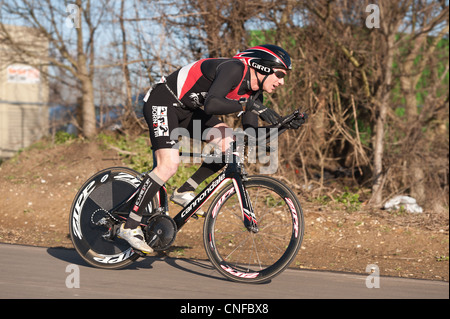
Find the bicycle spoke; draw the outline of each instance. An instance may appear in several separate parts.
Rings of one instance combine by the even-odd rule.
[[[257,259],[260,270],[264,269],[262,267],[260,257],[259,259],[258,249],[255,242],[255,234],[250,234],[250,236],[252,239],[252,241],[256,257],[256,259]]]
[[[291,226],[287,223],[280,223],[280,220],[273,218],[275,209],[262,209],[261,204],[257,201],[262,199],[261,194],[265,193],[258,188],[253,193],[249,189],[249,194],[252,202],[258,203],[258,206],[257,217],[260,227],[259,233],[255,234],[248,232],[243,226],[241,217],[236,214],[237,205],[233,205],[233,209],[225,209],[219,217],[223,218],[220,223],[221,226],[216,226],[216,239],[218,241],[217,234],[220,234],[222,244],[230,246],[236,245],[232,250],[227,252],[224,259],[229,260],[232,256],[235,264],[240,262],[247,265],[245,269],[251,269],[250,265],[256,263],[263,270],[263,264],[261,252],[273,259],[277,255],[282,254],[283,248],[276,247],[278,246],[270,241],[278,241],[286,242],[289,235],[284,234],[268,233],[271,231],[284,228],[289,230]],[[246,257],[239,262],[237,253],[243,252],[247,251]],[[275,201],[275,206],[279,206],[284,200]],[[229,229],[223,230],[227,227],[236,227],[239,229]],[[232,241],[239,240],[238,236],[241,236],[239,242],[232,244]],[[247,235],[242,237],[243,233]],[[258,214],[259,210],[262,214]],[[222,249],[226,250],[226,246]]]

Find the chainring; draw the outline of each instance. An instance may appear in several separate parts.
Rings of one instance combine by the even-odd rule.
[[[147,241],[150,247],[152,247],[156,251],[163,251],[168,249],[172,245],[175,240],[177,232],[177,227],[173,219],[167,215],[159,214],[151,217],[148,222],[148,226],[146,228]]]

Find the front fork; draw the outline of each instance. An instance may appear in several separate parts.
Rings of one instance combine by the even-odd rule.
[[[227,168],[227,175],[231,178],[236,192],[238,197],[241,210],[243,218],[243,222],[248,231],[255,233],[259,232],[258,223],[256,217],[254,213],[253,207],[243,182],[246,178],[247,175],[242,165],[238,162],[234,162],[229,164]]]

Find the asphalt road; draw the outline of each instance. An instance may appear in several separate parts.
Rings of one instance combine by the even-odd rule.
[[[201,261],[151,257],[140,259],[128,268],[120,270],[103,270],[88,266],[73,249],[45,248],[5,244],[0,244],[0,299],[74,299],[97,298],[120,299],[137,298],[190,300],[190,306],[201,300],[212,299],[264,300],[269,299],[385,299],[413,299],[420,298],[449,299],[449,282],[406,279],[380,276],[379,281],[379,288],[367,288],[366,282],[367,275],[350,274],[316,271],[288,269],[269,283],[256,285],[234,283],[227,280],[214,270],[208,261]]]

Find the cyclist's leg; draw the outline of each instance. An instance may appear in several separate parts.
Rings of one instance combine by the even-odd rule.
[[[167,93],[163,90],[164,86],[159,86],[155,88],[144,106],[144,116],[149,127],[150,138],[156,155],[158,165],[154,170],[145,176],[143,180],[135,202],[124,226],[120,228],[118,235],[130,243],[134,247],[144,251],[151,251],[151,248],[146,244],[142,232],[139,227],[145,208],[161,187],[177,170],[179,160],[178,150],[176,141],[170,140],[170,132],[177,127],[179,122],[176,110],[170,103],[172,102]],[[175,145],[175,149],[171,148]]]
[[[145,238],[140,226],[145,209],[160,188],[164,183],[153,171],[144,176],[144,177],[134,203],[127,219],[126,223],[121,225],[117,235],[128,242],[133,247],[146,253],[150,253],[154,250],[146,243]]]
[[[207,142],[216,145],[224,154],[233,140],[232,130],[227,125],[214,116],[206,114],[203,110],[199,109],[194,112],[192,119],[187,128],[190,132],[192,137],[196,137],[192,132],[197,131],[201,131],[203,140]],[[207,178],[217,172],[224,167],[225,163],[221,161],[210,162],[210,163],[204,161],[200,167],[177,191],[181,193],[189,191],[194,191],[198,186],[201,183]],[[194,125],[200,125],[200,128],[195,128]]]
[[[153,198],[164,183],[176,173],[179,163],[179,159],[178,140],[172,140],[171,132],[179,126],[180,118],[184,114],[179,114],[179,110],[173,106],[173,98],[164,86],[157,86],[152,92],[144,106],[144,116],[148,126],[151,143],[155,154],[157,165],[143,180],[143,186],[149,180],[159,185],[147,191],[143,187],[137,197],[135,209],[137,205],[143,209],[134,212],[139,216],[132,215],[139,223],[145,206],[141,203],[147,202]]]
[[[233,133],[232,129],[228,127],[229,126],[224,123],[219,123],[206,132],[206,141],[208,142],[216,145],[221,149],[222,153],[224,153],[229,149],[230,145],[233,141]]]

